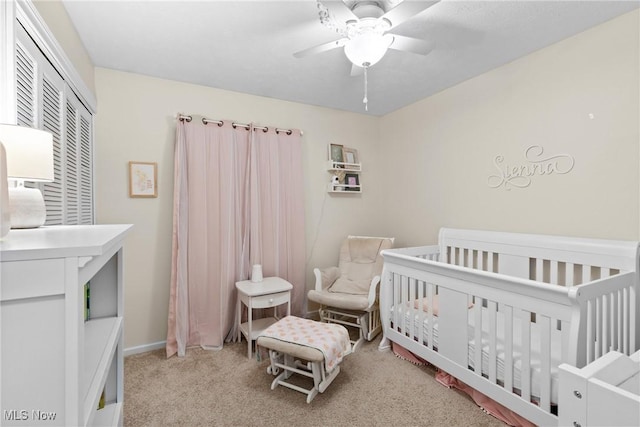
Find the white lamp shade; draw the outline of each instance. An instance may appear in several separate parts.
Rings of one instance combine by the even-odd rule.
[[[0,124],[0,140],[6,149],[7,175],[9,179],[29,181],[41,181],[50,182],[54,180],[53,143],[53,138],[51,133],[37,129],[14,125]]]
[[[344,48],[345,53],[347,57],[354,65],[362,67],[367,66],[371,66],[380,61],[393,41],[393,37],[389,34],[382,35],[371,32],[366,32],[356,36],[348,41]]]

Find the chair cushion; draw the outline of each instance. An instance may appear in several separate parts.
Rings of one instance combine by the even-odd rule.
[[[341,247],[339,261],[340,276],[329,289],[329,292],[350,294],[357,295],[367,295],[369,291],[373,277],[381,274],[383,262],[382,258],[379,254],[381,250],[392,248],[392,243],[391,239],[383,238],[376,238],[350,237],[344,241]]]
[[[339,294],[334,292],[310,290],[308,293],[308,299],[317,303],[327,306],[350,310],[367,310],[369,305],[367,295]]]

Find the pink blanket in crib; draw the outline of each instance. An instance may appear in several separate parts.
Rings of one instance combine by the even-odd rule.
[[[287,316],[270,326],[259,335],[287,342],[291,342],[320,350],[324,355],[325,367],[327,372],[331,372],[343,359],[345,356],[351,352],[351,345],[347,329],[341,325],[324,323],[292,316]]]

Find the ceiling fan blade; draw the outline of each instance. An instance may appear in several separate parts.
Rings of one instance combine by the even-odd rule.
[[[404,0],[399,4],[382,16],[381,19],[387,19],[391,24],[391,28],[395,27],[439,2],[439,0],[433,1],[414,1]]]
[[[349,38],[343,38],[336,40],[305,49],[297,52],[293,54],[295,57],[300,58],[315,54],[321,53],[327,51],[337,48],[343,47],[348,39]]]
[[[392,34],[393,38],[393,41],[389,47],[391,49],[410,52],[422,55],[427,55],[432,51],[434,47],[434,43],[430,41]]]
[[[364,68],[358,66],[354,64],[352,64],[351,73],[350,71],[350,76],[354,77],[362,75],[364,72]]]

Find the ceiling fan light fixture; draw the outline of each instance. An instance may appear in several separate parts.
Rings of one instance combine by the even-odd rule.
[[[372,32],[366,32],[357,35],[348,41],[344,48],[345,54],[350,61],[355,65],[361,67],[365,66],[369,67],[380,61],[384,56],[388,48],[393,41],[393,36],[389,34],[379,34]]]

